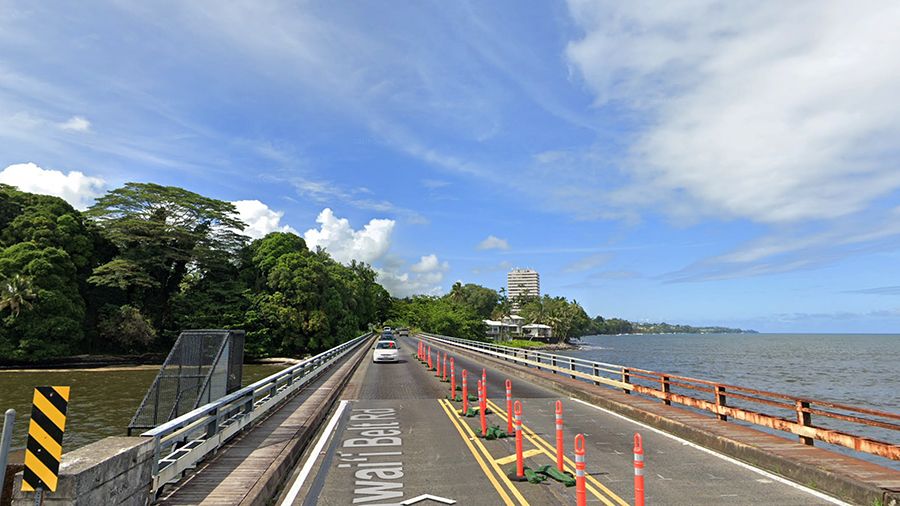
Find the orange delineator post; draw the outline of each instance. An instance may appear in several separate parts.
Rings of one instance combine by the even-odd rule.
[[[445,382],[447,381],[447,355],[445,352],[443,360],[443,372],[442,381]]]
[[[468,373],[465,368],[462,372],[462,393],[463,403],[462,412],[464,416],[468,412],[468,398],[467,379]]]
[[[456,396],[455,390],[456,388],[455,367],[454,363],[454,359],[452,356],[450,359],[451,374],[450,395],[451,400],[455,400]]]
[[[577,506],[586,506],[586,496],[585,457],[584,438],[583,434],[578,434],[575,438],[574,442],[575,452],[576,484],[576,502]]]
[[[484,383],[479,380],[478,384],[479,392],[479,409],[482,437],[486,437],[487,431],[487,427],[485,409],[486,408],[485,395]]]
[[[644,453],[642,443],[642,436],[638,433],[634,433],[634,472],[635,506],[644,506],[645,502],[644,464]]]
[[[441,365],[441,353],[439,350],[437,353],[436,367],[436,371],[435,375],[436,377],[440,377]]]
[[[558,400],[556,403],[555,417],[556,427],[557,467],[560,472],[565,472],[564,465],[564,451],[563,428],[563,420],[562,415],[563,411],[562,402]]]
[[[522,445],[522,423],[521,419],[522,411],[522,406],[521,402],[517,400],[514,405],[515,435],[516,459],[516,478],[520,479],[524,479],[524,465]]]
[[[432,356],[430,347],[429,346],[427,360],[427,364],[428,370],[432,370],[433,368]]]
[[[507,419],[508,427],[507,434],[513,434],[513,421],[512,414],[513,410],[512,399],[512,384],[511,380],[507,379],[505,383],[506,385],[506,403]]]

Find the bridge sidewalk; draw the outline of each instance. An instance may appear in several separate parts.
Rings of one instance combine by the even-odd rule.
[[[432,346],[487,363],[509,374],[635,420],[810,487],[818,489],[858,504],[900,505],[900,471],[813,446],[809,446],[751,428],[715,419],[711,416],[672,406],[636,395],[628,395],[620,391],[594,385],[562,375],[517,365],[501,360],[446,346],[432,342]]]
[[[361,355],[369,351],[371,342],[367,341],[360,348],[286,402],[284,406],[223,449],[175,489],[160,499],[157,504],[171,505],[206,504],[266,504],[281,485],[303,448],[333,404],[360,361]]]

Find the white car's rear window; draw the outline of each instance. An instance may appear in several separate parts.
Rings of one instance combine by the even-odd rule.
[[[396,349],[397,347],[395,342],[391,341],[382,341],[377,343],[376,348],[377,349]]]

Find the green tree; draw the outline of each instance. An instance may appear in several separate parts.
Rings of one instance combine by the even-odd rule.
[[[141,312],[138,308],[128,305],[117,307],[111,305],[106,307],[102,313],[98,326],[99,335],[108,341],[119,345],[120,349],[129,352],[142,351],[148,348],[156,336],[156,332],[151,323]]]
[[[118,249],[119,253],[115,259],[97,268],[90,280],[95,285],[128,291],[130,303],[148,315],[156,328],[174,331],[171,310],[171,300],[180,289],[185,276],[191,271],[204,272],[231,261],[246,242],[246,237],[238,233],[246,227],[236,216],[236,209],[230,203],[202,196],[181,188],[147,183],[128,183],[123,187],[110,191],[90,208],[87,215],[95,221],[105,235]]]
[[[32,302],[37,298],[30,279],[19,274],[16,274],[0,283],[0,312],[8,308],[13,318],[18,317],[22,309],[29,310],[33,308]]]
[[[500,296],[497,291],[475,284],[470,283],[463,285],[459,282],[456,282],[446,297],[447,300],[453,303],[469,307],[479,316],[483,319],[488,319],[496,308],[500,300]]]
[[[4,320],[1,331],[8,351],[14,358],[36,360],[43,358],[68,354],[77,349],[83,343],[84,331],[85,305],[79,290],[76,268],[66,251],[53,247],[42,247],[34,242],[29,241],[12,245],[0,251],[0,277],[12,278],[17,275],[29,278],[34,296],[31,309],[16,316],[11,315]]]

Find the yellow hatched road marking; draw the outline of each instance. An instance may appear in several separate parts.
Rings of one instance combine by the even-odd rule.
[[[511,463],[515,461],[517,456],[515,453],[506,457],[495,459],[494,462],[499,465],[505,465]],[[540,448],[537,448],[529,450],[523,452],[523,459],[528,458],[544,453],[544,450]]]
[[[494,462],[491,454],[469,426],[454,410],[454,414],[458,423],[469,436],[469,441],[476,445],[483,454],[497,475],[519,502],[522,506],[528,506],[529,504],[516,487],[509,479],[500,467]],[[452,407],[449,400],[443,400],[447,407]]]
[[[57,476],[49,469],[34,455],[27,449],[25,453],[24,463],[26,467],[34,472],[50,490],[54,490],[56,488]],[[28,483],[23,480],[23,491],[34,491]],[[32,490],[24,490],[26,487]]]
[[[609,489],[590,474],[586,473],[586,480],[589,482],[586,487],[593,494],[609,506],[614,506],[597,490],[592,485],[596,486],[600,489],[614,501],[621,506],[629,506],[627,502]],[[539,436],[531,429],[523,424],[522,426],[525,436],[534,444],[540,448],[544,448],[544,453],[550,457],[555,463],[556,460],[555,447]],[[488,404],[496,414],[506,420],[506,412],[492,401],[488,400]],[[574,475],[574,463],[569,457],[564,455],[564,460],[567,465],[564,469]]]
[[[65,425],[66,417],[48,400],[44,396],[39,390],[35,389],[33,400],[33,404],[53,423],[58,427],[61,431],[65,429]]]
[[[450,412],[442,400],[438,400],[439,404],[445,412],[475,458],[481,468],[501,497],[505,505],[512,506],[514,503],[485,463],[481,456],[455,420],[456,417]]]

